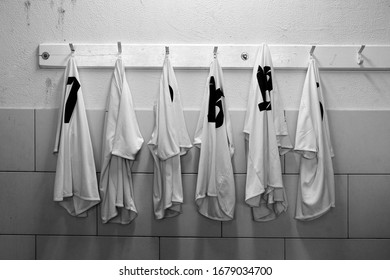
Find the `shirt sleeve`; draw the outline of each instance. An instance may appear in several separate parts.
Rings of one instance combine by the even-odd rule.
[[[244,126],[243,132],[249,135],[252,131],[252,128],[255,116],[256,105],[256,91],[254,81],[252,81],[251,85],[251,89],[248,95],[247,112],[246,110]]]
[[[298,118],[296,137],[294,150],[299,153],[300,153],[306,158],[311,159],[316,157],[317,150],[317,144],[315,132],[311,118],[308,113],[304,112],[300,112]]]
[[[112,154],[124,158],[131,160],[135,160],[136,155],[141,148],[144,140],[140,132],[137,120],[133,106],[131,98],[130,90],[127,83],[124,83],[123,86],[119,108],[118,115],[117,123],[115,133],[113,145],[113,149]]]
[[[194,140],[194,145],[199,148],[200,148],[202,141],[202,134],[206,116],[206,111],[208,107],[208,93],[209,95],[208,89],[209,79],[206,84],[206,86],[204,92],[203,102],[198,120],[197,126],[195,131]]]
[[[306,158],[310,159],[315,158],[318,151],[318,144],[316,135],[316,131],[314,125],[314,121],[312,117],[311,106],[312,87],[311,84],[314,77],[313,73],[309,70],[305,82],[303,90],[302,97],[300,105],[298,118],[296,132],[295,145],[294,150],[299,153],[300,153]],[[315,78],[314,81],[315,84]]]

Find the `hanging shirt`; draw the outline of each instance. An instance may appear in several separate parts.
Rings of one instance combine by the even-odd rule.
[[[223,221],[232,220],[234,216],[235,202],[235,186],[231,158],[234,152],[230,119],[225,101],[222,70],[216,57],[211,64],[203,99],[203,103],[200,114],[195,135],[195,143],[200,150],[200,155],[195,199],[199,213],[211,219]]]
[[[132,97],[125,75],[125,68],[120,57],[116,62],[106,106],[102,150],[102,165],[100,181],[100,191],[102,199],[101,210],[101,216],[104,223],[110,222],[114,223],[127,224],[131,222],[137,215],[137,211],[134,199],[134,194],[131,171],[134,160],[144,141],[139,129],[134,109]]]
[[[153,202],[155,218],[160,219],[176,216],[182,212],[183,193],[180,156],[185,155],[192,146],[186,127],[181,103],[181,99],[175,75],[168,56],[166,56],[160,81],[160,89],[156,104],[154,105],[155,121],[154,129],[148,145],[154,160]]]
[[[66,209],[72,216],[87,217],[86,211],[95,205],[100,201],[93,153],[90,135],[80,82],[76,64],[74,57],[70,57],[65,70],[64,85],[64,92],[59,113],[54,153],[58,153],[54,190],[54,201],[58,201],[60,205]]]
[[[276,87],[271,55],[267,45],[263,44],[259,49],[253,72],[252,79],[249,95],[244,128],[245,138],[247,142],[247,170],[245,200],[252,210],[254,220],[262,222],[275,219],[278,215],[286,210],[288,205],[282,178],[282,172],[280,159],[280,155],[285,153],[292,148],[288,132],[280,97]]]
[[[318,70],[315,60],[311,58],[305,81],[299,111],[297,125],[295,145],[294,150],[301,154],[300,167],[300,171],[296,210],[296,214],[295,218],[299,220],[311,220],[317,218],[327,212],[331,207],[335,207],[335,192],[334,177],[332,159],[334,155],[331,143],[327,117]]]

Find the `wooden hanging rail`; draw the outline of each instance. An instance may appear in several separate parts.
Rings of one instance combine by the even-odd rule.
[[[204,69],[208,68],[213,57],[214,46],[218,46],[218,58],[222,67],[226,69],[249,69],[253,67],[259,45],[219,45],[215,44],[209,45],[183,45],[177,44],[169,45],[163,44],[159,45],[149,44],[122,44],[122,58],[127,68],[161,68],[166,52],[164,47],[169,46],[170,57],[174,68],[189,69]],[[300,45],[269,45],[275,69],[306,69],[311,50],[313,50],[313,56],[317,61],[320,68],[328,70],[362,70],[366,71],[377,70],[390,70],[390,45],[353,45],[314,45]],[[118,47],[117,43],[109,44],[79,44],[73,42],[74,54],[77,59],[77,63],[80,68],[113,68],[118,54]],[[44,68],[64,68],[71,51],[69,44],[45,44],[39,44],[39,67]]]

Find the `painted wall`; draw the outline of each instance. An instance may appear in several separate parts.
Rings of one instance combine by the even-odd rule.
[[[114,1],[48,0],[0,0],[0,44],[1,48],[0,79],[0,107],[33,108],[58,108],[60,88],[62,84],[62,70],[39,69],[37,61],[39,43],[71,42],[78,43],[114,43],[120,40],[124,43],[157,43],[252,44],[264,42],[274,44],[390,44],[390,2],[386,0],[376,0],[372,1],[356,0],[341,1],[333,0],[292,1],[288,0],[277,1],[263,0],[227,1],[206,0],[196,1],[146,0],[134,1],[120,0]],[[390,109],[390,81],[388,72],[364,73],[324,72],[322,78],[325,86],[328,109]],[[127,74],[137,108],[151,108],[152,101],[158,88],[159,71],[140,71],[128,70]],[[104,107],[111,70],[81,70],[87,108],[99,109]],[[177,71],[178,82],[182,93],[185,108],[199,108],[207,71]],[[287,109],[297,109],[304,76],[304,71],[278,71],[277,80]],[[250,78],[250,71],[226,71],[226,95],[236,109],[245,108]]]
[[[324,87],[333,144],[335,150],[336,208],[318,220],[306,223],[293,220],[298,176],[298,159],[292,152],[282,158],[284,178],[290,208],[275,222],[258,223],[252,222],[250,209],[243,202],[246,166],[242,130],[250,76],[250,70],[225,70],[226,95],[231,106],[236,153],[233,159],[237,193],[236,219],[226,223],[211,221],[197,214],[193,200],[199,152],[194,148],[183,158],[184,206],[182,215],[171,220],[155,221],[152,211],[152,160],[147,147],[143,147],[134,166],[135,197],[140,216],[129,226],[103,225],[100,220],[98,206],[90,210],[88,218],[78,219],[70,216],[52,200],[56,158],[52,153],[57,112],[63,76],[63,70],[39,69],[37,59],[39,42],[102,43],[173,43],[238,44],[266,42],[272,44],[390,44],[390,1],[319,1],[254,1],[167,1],[134,1],[30,0],[24,1],[0,0],[0,259],[192,259],[224,259],[390,259],[390,207],[390,156],[387,152],[390,135],[390,72],[321,72]],[[111,76],[111,70],[80,70],[97,168],[99,172],[103,111]],[[153,124],[151,111],[153,99],[158,90],[160,70],[129,70],[127,75],[133,95],[143,137],[149,139]],[[206,70],[182,70],[176,72],[184,106],[189,133],[193,136],[207,74]],[[299,102],[305,71],[279,71],[276,78],[287,110],[287,120],[293,140]]]

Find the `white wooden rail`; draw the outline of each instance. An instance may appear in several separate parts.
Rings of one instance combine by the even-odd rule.
[[[214,46],[218,46],[218,56],[221,66],[225,69],[249,69],[253,67],[259,45],[175,45],[168,45],[173,68],[200,69],[208,68],[213,57]],[[390,45],[366,45],[361,54],[361,60],[359,65],[358,53],[362,45],[317,45],[312,56],[316,58],[320,68],[328,70],[390,70]],[[118,53],[118,44],[83,44],[73,43],[78,66],[82,68],[109,68],[114,66]],[[164,60],[166,45],[138,44],[122,44],[122,57],[127,68],[161,68]],[[273,59],[274,67],[278,69],[306,69],[312,45],[269,45]],[[39,67],[44,68],[64,68],[71,52],[69,44],[47,44],[39,44]],[[247,53],[247,60],[242,59],[243,53]]]

